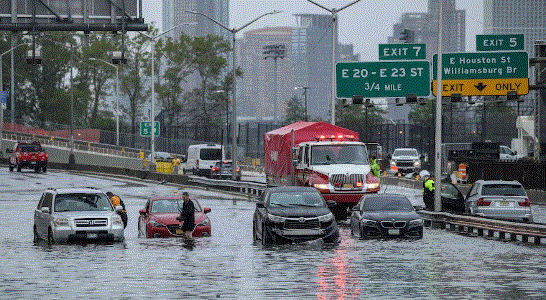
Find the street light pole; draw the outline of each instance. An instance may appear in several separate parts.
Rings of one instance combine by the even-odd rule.
[[[336,91],[336,72],[337,40],[337,29],[338,31],[337,22],[337,13],[342,10],[360,1],[361,0],[356,0],[346,5],[339,9],[334,8],[330,9],[326,8],[326,7],[311,0],[306,0],[309,2],[325,10],[330,12],[332,15],[332,75],[331,98],[332,96],[331,105],[331,124],[335,126],[335,113]]]
[[[120,145],[119,141],[120,137],[119,128],[119,114],[120,116],[119,109],[119,100],[120,102],[119,95],[119,67],[102,59],[91,57],[93,58],[89,58],[89,60],[98,61],[100,61],[110,66],[115,68],[116,72],[116,85],[115,89],[116,97],[116,106],[114,114],[115,115],[116,125],[116,145],[118,146]]]
[[[1,54],[0,55],[0,93],[3,93],[3,69],[2,60],[3,56],[11,52],[18,47],[23,45],[25,44],[20,44],[14,47],[13,47]],[[4,114],[3,115],[4,107],[0,107],[0,157],[3,157],[3,134]],[[13,98],[13,95],[10,96]],[[3,106],[3,104],[0,104],[1,105]],[[12,109],[13,111],[13,106]]]
[[[237,130],[238,132],[237,123],[236,100],[236,86],[237,82],[235,73],[236,67],[235,51],[236,33],[240,31],[258,20],[263,17],[267,15],[276,14],[281,12],[279,11],[274,11],[262,14],[256,18],[242,26],[238,28],[233,28],[231,29],[223,24],[204,14],[196,11],[184,10],[188,13],[200,15],[208,19],[219,26],[232,33],[232,73],[233,79],[232,102],[232,149],[231,153],[232,163],[234,168],[236,167],[237,155]],[[236,173],[232,171],[232,179],[235,180],[236,178]]]
[[[155,69],[154,71],[155,59],[154,55],[155,51],[155,45],[157,38],[183,25],[192,25],[196,23],[181,23],[161,33],[156,35],[152,35],[141,32],[137,32],[147,37],[151,40],[151,91],[152,95],[151,102],[151,117],[150,115],[151,123],[151,161],[149,167],[150,171],[155,171],[155,103],[156,99],[155,90],[155,81],[154,77]]]

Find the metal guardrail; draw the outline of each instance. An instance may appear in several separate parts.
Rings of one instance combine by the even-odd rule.
[[[525,243],[529,242],[529,238],[533,238],[533,242],[537,245],[541,244],[541,239],[546,238],[546,225],[521,223],[463,215],[459,215],[443,212],[419,211],[419,213],[426,221],[425,223],[431,226],[444,229],[448,228],[453,231],[473,236],[486,236],[490,238],[495,238],[495,233],[497,233],[498,238],[502,240],[506,240],[509,234],[509,240],[513,241],[517,241],[517,236],[521,236],[521,241]]]
[[[204,185],[210,187],[218,188],[245,194],[250,197],[257,196],[263,192],[267,188],[267,184],[244,181],[221,180],[205,178],[201,177],[191,176],[189,181],[195,184]]]

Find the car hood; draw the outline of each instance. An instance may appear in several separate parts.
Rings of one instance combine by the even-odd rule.
[[[176,219],[181,214],[177,213],[158,213],[150,215],[150,220],[153,220],[165,225],[177,225],[181,223],[180,221]],[[205,213],[199,212],[195,212],[194,216],[195,218],[195,223],[197,224],[204,220],[206,217]]]
[[[308,207],[292,206],[290,207],[270,207],[267,209],[268,213],[276,216],[292,218],[307,217],[316,217],[325,215],[331,212],[328,207]]]
[[[332,165],[312,165],[311,168],[315,171],[326,175],[335,174],[368,174],[371,169],[369,165],[342,164],[336,164]]]
[[[362,218],[370,220],[381,221],[389,220],[390,221],[394,220],[397,221],[407,221],[417,219],[421,217],[414,211],[382,211],[380,212],[365,212],[362,216]]]
[[[115,212],[111,211],[68,211],[66,212],[54,212],[55,217],[56,216],[70,218],[108,218],[115,214]]]

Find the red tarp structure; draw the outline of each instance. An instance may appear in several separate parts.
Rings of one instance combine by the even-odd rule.
[[[290,174],[290,155],[291,131],[294,130],[294,145],[296,146],[300,143],[310,141],[316,141],[318,137],[324,135],[328,137],[332,135],[352,135],[355,141],[359,141],[359,133],[334,125],[324,122],[308,122],[300,121],[295,123],[276,129],[265,134],[264,148],[265,152],[264,158],[265,164],[265,173],[268,175],[281,176]]]

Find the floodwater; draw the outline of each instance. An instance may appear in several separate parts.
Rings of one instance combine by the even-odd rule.
[[[0,299],[65,299],[75,298],[100,299],[402,299],[546,299],[546,247],[460,235],[444,230],[425,228],[423,239],[414,241],[400,240],[361,240],[351,236],[348,227],[341,228],[342,242],[338,245],[324,245],[319,242],[291,245],[264,247],[252,242],[252,215],[256,204],[226,194],[189,189],[190,195],[199,200],[202,206],[211,208],[212,237],[198,238],[194,246],[185,245],[181,239],[146,239],[137,237],[138,210],[143,207],[147,196],[178,191],[176,187],[115,179],[95,178],[51,172],[46,175],[29,173],[17,174],[0,167],[0,174],[5,179],[0,185],[0,210],[3,215],[0,219]],[[43,189],[53,186],[97,186],[105,191],[111,190],[120,195],[127,205],[129,220],[124,242],[109,244],[62,244],[32,243],[33,212]]]

